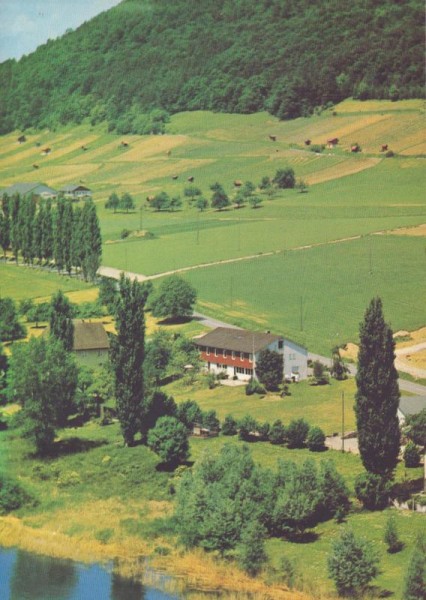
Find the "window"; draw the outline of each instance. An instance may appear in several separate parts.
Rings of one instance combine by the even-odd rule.
[[[232,351],[232,359],[235,359],[235,351]]]
[[[235,367],[235,372],[239,374],[245,374],[245,369],[241,367]]]
[[[289,360],[295,360],[296,358],[296,354],[294,353],[290,353],[289,356]]]
[[[284,344],[283,340],[279,340],[278,343],[278,349],[283,349],[283,344]]]
[[[214,354],[217,358],[218,354],[218,350],[219,349],[215,348],[214,353]]]
[[[227,352],[226,349],[223,349],[223,353],[222,353],[224,358],[228,357],[227,356]]]
[[[248,355],[249,361],[249,362],[253,362],[253,355],[251,353]]]
[[[246,368],[245,370],[245,374],[248,375],[252,376],[253,374],[253,370],[251,369]]]
[[[210,347],[207,346],[206,349],[206,354],[209,355],[210,355]]]
[[[244,359],[244,353],[242,352],[240,352],[240,360],[243,361]]]

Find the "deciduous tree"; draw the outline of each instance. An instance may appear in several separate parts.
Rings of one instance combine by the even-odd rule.
[[[167,318],[174,320],[191,316],[193,311],[193,306],[196,300],[196,291],[189,282],[176,275],[167,278],[163,281],[151,302],[151,310],[154,317]]]
[[[73,311],[72,306],[67,297],[66,298],[60,289],[52,298],[50,308],[49,330],[50,336],[60,341],[64,346],[65,350],[71,351],[73,347],[74,328],[72,319],[73,315]]]
[[[154,428],[150,429],[148,433],[148,445],[161,459],[163,463],[171,467],[174,467],[187,460],[189,453],[188,435],[185,426],[174,417],[168,416],[163,416],[158,419]]]
[[[256,375],[260,382],[265,386],[267,390],[277,390],[283,379],[283,355],[268,349],[264,349],[259,352],[255,367]]]

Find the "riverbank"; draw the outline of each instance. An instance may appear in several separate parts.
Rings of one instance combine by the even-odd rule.
[[[16,547],[23,550],[56,558],[68,559],[85,563],[111,563],[115,571],[124,577],[128,577],[139,581],[146,585],[164,584],[163,572],[174,578],[166,583],[169,592],[190,594],[192,600],[204,598],[206,594],[219,593],[228,600],[242,600],[249,597],[253,600],[307,600],[310,596],[291,590],[281,585],[268,585],[260,579],[251,579],[233,565],[217,561],[211,556],[200,551],[184,552],[175,549],[167,556],[153,555],[149,544],[131,539],[118,543],[101,543],[96,540],[76,539],[45,527],[35,529],[24,524],[22,520],[13,516],[0,517],[0,546],[7,548]]]

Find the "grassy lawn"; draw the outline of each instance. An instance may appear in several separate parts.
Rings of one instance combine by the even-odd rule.
[[[5,297],[9,296],[18,301],[24,298],[28,298],[48,300],[48,298],[60,289],[65,292],[73,292],[79,290],[87,291],[92,285],[78,279],[43,271],[37,269],[0,262],[0,295]]]
[[[285,398],[269,393],[264,398],[256,394],[251,396],[245,395],[245,386],[237,387],[219,386],[212,390],[208,389],[204,382],[189,387],[178,381],[164,388],[178,402],[190,399],[195,400],[203,410],[216,410],[219,419],[223,420],[227,414],[231,414],[238,419],[248,414],[252,415],[258,422],[272,422],[280,418],[286,426],[291,419],[304,418],[312,425],[320,426],[327,435],[341,431],[341,418],[342,392],[345,398],[345,427],[347,432],[355,428],[355,419],[353,410],[355,383],[353,379],[342,382],[332,381],[331,385],[321,386],[309,386],[307,382],[302,382],[288,386],[292,395]]]

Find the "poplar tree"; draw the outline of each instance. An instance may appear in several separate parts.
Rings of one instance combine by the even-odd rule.
[[[73,266],[77,269],[81,269],[82,265],[83,251],[83,233],[82,214],[82,210],[80,207],[76,207],[73,212],[72,236],[71,237],[71,248],[72,262]]]
[[[60,289],[52,298],[49,324],[50,332],[50,336],[60,340],[67,351],[71,351],[73,347],[74,326],[72,320],[72,307],[70,302],[64,295]]]
[[[133,282],[122,273],[119,284],[120,289],[116,304],[116,322],[117,336],[113,339],[111,349],[111,360],[115,377],[115,392],[118,416],[125,444],[129,446],[134,445],[134,437],[142,428],[144,396],[144,379],[143,374],[145,325],[144,312],[144,307],[146,296],[142,285],[135,280]]]
[[[64,212],[65,208],[65,202],[63,198],[59,198],[57,203],[56,210],[54,214],[54,231],[53,229],[54,236],[53,251],[53,255],[58,273],[62,270],[64,266],[63,229]]]
[[[32,234],[32,250],[33,256],[37,258],[40,265],[43,257],[42,252],[43,224],[44,216],[44,205],[45,204],[41,203],[33,221]]]
[[[356,377],[357,390],[355,407],[360,455],[364,466],[368,472],[381,476],[390,477],[397,464],[400,445],[400,434],[397,413],[399,402],[398,374],[394,365],[394,342],[391,328],[384,321],[381,299],[377,297],[372,300],[365,313],[364,320],[360,327],[360,341],[358,357],[358,369]]]
[[[73,211],[71,202],[69,199],[64,201],[63,216],[62,229],[62,233],[63,259],[65,268],[69,275],[71,274],[72,266],[73,265],[72,258],[72,243],[73,221]]]
[[[32,264],[34,256],[33,241],[33,232],[36,209],[36,205],[33,197],[27,197],[21,201],[19,217],[21,232],[21,247],[24,260],[27,264]]]
[[[92,200],[87,200],[83,208],[81,217],[82,237],[82,245],[83,249],[82,266],[84,278],[94,280],[98,269],[100,265],[102,250],[102,242],[100,228],[95,206]]]
[[[47,200],[44,211],[42,225],[42,256],[47,262],[51,260],[53,256],[53,248],[54,244],[53,237],[53,225],[52,210],[51,201]]]
[[[6,251],[9,247],[10,243],[10,220],[8,214],[5,214],[0,211],[0,245],[3,249],[4,257],[6,257]]]
[[[10,240],[12,251],[14,255],[16,263],[18,263],[18,255],[21,248],[21,239],[19,223],[19,219],[20,205],[21,201],[20,196],[17,194],[12,197],[10,204],[10,217],[11,221],[10,234]]]

